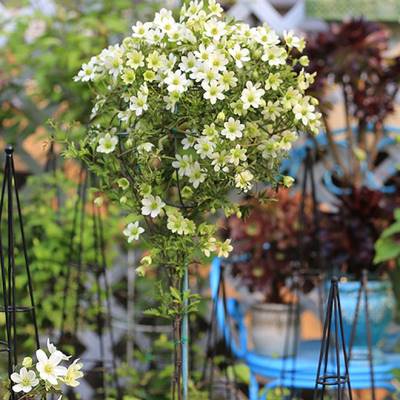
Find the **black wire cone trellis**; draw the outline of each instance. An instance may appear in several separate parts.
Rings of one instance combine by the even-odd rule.
[[[368,271],[363,269],[359,288],[357,296],[357,301],[356,305],[354,318],[351,331],[349,347],[349,364],[353,357],[353,349],[356,332],[360,314],[360,308],[363,301],[366,327],[366,333],[367,351],[366,358],[368,362],[369,370],[370,374],[371,392],[371,399],[374,400],[376,399],[375,383],[374,364],[372,344],[372,340],[371,325],[369,314],[368,285]],[[357,357],[357,360],[360,360],[360,357]]]
[[[234,378],[234,367],[235,361],[232,353],[230,341],[234,340],[233,335],[234,324],[228,311],[225,278],[225,270],[226,264],[221,261],[219,279],[217,287],[216,296],[212,301],[212,308],[210,324],[208,330],[206,349],[206,356],[203,367],[202,376],[202,381],[207,384],[209,400],[213,399],[215,389],[221,389],[224,393],[225,398],[231,400],[235,400],[239,399],[237,385]],[[217,353],[218,340],[220,336],[218,330],[217,312],[218,304],[222,300],[224,322],[228,325],[230,333],[228,342],[222,333],[222,337],[226,353],[226,364],[224,370],[225,376],[223,381],[217,382],[215,378],[215,360]],[[232,375],[228,373],[228,367],[231,367]]]
[[[331,285],[328,297],[326,313],[324,325],[315,386],[314,393],[314,400],[323,399],[327,389],[335,390],[337,394],[337,400],[352,400],[352,394],[345,340],[344,333],[338,285],[338,280],[335,276],[331,281]],[[333,366],[328,368],[330,348],[334,344],[334,350],[331,355]]]
[[[283,362],[280,377],[282,384],[280,392],[283,398],[292,399],[298,395],[298,390],[295,386],[296,375],[297,371],[297,361],[301,339],[300,334],[301,306],[300,302],[301,294],[305,289],[307,284],[311,284],[317,288],[318,298],[318,315],[321,321],[323,321],[323,300],[324,296],[323,273],[325,263],[321,254],[320,247],[320,224],[318,203],[316,193],[316,185],[314,171],[314,160],[315,156],[309,147],[307,147],[303,167],[303,174],[301,188],[301,196],[299,212],[299,217],[300,227],[298,236],[299,256],[299,261],[293,264],[293,277],[291,285],[292,300],[289,304],[283,355]],[[308,265],[305,258],[305,245],[304,234],[306,223],[306,202],[308,194],[308,188],[310,192],[312,213],[312,221],[314,232],[314,247],[310,256],[311,261],[314,265]],[[283,384],[289,376],[290,385],[285,388],[290,390],[285,393]]]
[[[115,340],[112,320],[111,299],[111,290],[107,274],[106,247],[104,237],[104,230],[100,207],[96,205],[94,199],[88,199],[88,190],[94,178],[81,167],[76,201],[74,207],[72,227],[69,238],[69,259],[65,275],[61,277],[65,280],[64,287],[60,333],[59,342],[60,346],[65,346],[71,341],[77,342],[78,331],[87,313],[87,308],[94,303],[96,332],[99,342],[99,359],[82,359],[83,363],[90,362],[98,366],[94,371],[100,379],[102,392],[96,394],[96,398],[107,399],[110,393],[110,388],[114,389],[117,400],[122,400],[123,395],[118,376],[115,354]],[[84,242],[87,217],[92,219],[92,231],[93,243],[90,249],[87,248],[88,244]],[[89,276],[94,278],[95,291],[94,296],[88,296],[90,289],[87,284]],[[67,302],[73,298],[73,318],[72,322],[68,319]],[[94,261],[86,264],[83,253],[87,250],[93,251]],[[107,357],[105,347],[106,333],[104,329],[108,330],[109,342],[111,346],[111,354]],[[107,375],[108,371],[112,379],[112,385],[107,384]]]
[[[10,377],[18,363],[19,350],[18,345],[21,323],[25,325],[27,320],[21,321],[16,317],[22,313],[29,316],[34,329],[34,340],[37,350],[40,347],[32,280],[30,270],[22,216],[21,205],[17,188],[16,177],[13,155],[14,152],[12,147],[8,146],[5,151],[6,157],[0,203],[0,254],[1,274],[3,297],[3,304],[0,309],[5,315],[5,340],[0,341],[0,351],[8,353],[8,373]],[[29,306],[19,304],[18,296],[18,289],[16,286],[16,277],[22,273],[19,265],[16,265],[15,253],[16,243],[16,232],[19,228],[23,258],[25,265],[25,271],[27,278],[27,290],[30,302]],[[4,231],[3,231],[5,225],[7,228],[7,245],[5,250],[3,238]],[[10,380],[10,393],[13,400],[19,396],[12,391],[12,383]],[[4,217],[4,211],[7,207],[7,218]],[[17,219],[18,228],[16,230],[14,225]],[[15,209],[17,213],[15,216]]]

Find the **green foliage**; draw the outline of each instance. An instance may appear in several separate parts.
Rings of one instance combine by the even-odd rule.
[[[170,391],[171,377],[173,370],[173,365],[168,362],[163,364],[158,360],[154,360],[154,354],[169,353],[173,350],[174,345],[165,335],[161,335],[158,339],[153,342],[153,347],[147,350],[146,352],[137,350],[135,352],[135,361],[144,369],[146,365],[150,365],[144,372],[135,367],[129,366],[125,364],[120,365],[118,369],[119,376],[126,381],[125,392],[130,394],[124,397],[124,400],[172,400]],[[189,387],[189,398],[192,400],[208,400],[208,392],[200,390],[195,382],[191,381]],[[200,350],[198,355],[196,351],[196,356],[202,357]]]
[[[169,287],[169,290],[165,291],[162,284],[159,284],[158,299],[160,304],[158,308],[149,309],[145,311],[145,314],[157,317],[166,318],[172,320],[178,316],[197,311],[197,307],[200,301],[200,295],[193,294],[189,291],[180,291],[174,287]]]
[[[158,4],[158,0],[137,2],[133,8],[131,0],[91,0],[87,1],[55,0],[55,15],[49,16],[36,12],[31,15],[19,15],[17,11],[12,14],[12,19],[8,20],[4,15],[0,15],[0,37],[6,40],[0,59],[0,132],[7,142],[15,144],[34,132],[41,126],[45,136],[49,119],[63,120],[63,127],[68,126],[69,133],[80,137],[84,132],[84,125],[88,122],[90,110],[88,101],[91,95],[91,89],[75,83],[72,78],[78,71],[82,63],[92,54],[111,44],[129,32],[131,24],[138,18],[145,18]]]
[[[93,275],[87,272],[90,266],[96,265],[98,258],[94,245],[92,210],[88,205],[85,210],[82,237],[78,228],[73,240],[75,253],[71,255],[71,233],[73,228],[76,197],[76,184],[65,177],[61,171],[55,174],[44,174],[40,176],[30,177],[21,195],[25,233],[36,304],[38,325],[42,332],[46,331],[49,333],[60,328],[62,307],[64,296],[64,288],[67,269],[71,269],[70,289],[66,304],[68,320],[67,326],[72,326],[73,311],[76,301],[75,294],[77,287],[76,271],[77,251],[81,238],[83,243],[82,262],[82,282],[87,283],[93,280]],[[107,264],[111,265],[116,254],[111,239],[116,239],[117,227],[116,210],[111,207],[102,217],[104,228],[104,240],[107,247],[106,252]],[[26,291],[27,283],[27,278],[25,273],[19,273],[15,282],[20,293],[20,301],[27,306],[30,302]],[[86,317],[82,320],[82,324],[90,324],[93,320],[96,308],[90,307],[84,310]],[[85,290],[85,297],[94,298],[96,286],[93,281],[92,285]],[[17,265],[24,266],[22,249],[18,246],[16,257]],[[26,329],[31,329],[30,324],[26,324]],[[21,244],[19,237],[16,244]],[[78,221],[81,215],[79,211]]]
[[[380,263],[392,260],[396,260],[399,261],[400,255],[400,244],[399,240],[400,236],[400,209],[396,209],[395,214],[394,213],[395,219],[394,223],[383,231],[380,237],[377,241],[375,246],[376,254],[374,260],[375,263]]]

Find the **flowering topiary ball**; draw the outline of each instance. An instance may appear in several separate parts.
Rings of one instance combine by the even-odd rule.
[[[179,18],[175,19],[171,11],[164,9],[156,14],[153,22],[139,23],[132,27],[133,33],[120,44],[108,47],[84,65],[75,80],[89,83],[97,95],[92,114],[93,123],[79,151],[73,149],[74,155],[83,159],[100,176],[111,196],[124,204],[131,213],[125,233],[129,241],[138,240],[141,234],[151,239],[153,259],[166,265],[182,265],[176,254],[186,254],[190,260],[200,253],[207,256],[216,251],[221,256],[227,256],[231,248],[229,240],[221,244],[214,236],[216,227],[206,222],[208,215],[222,209],[226,215],[239,212],[238,205],[228,196],[232,191],[247,192],[255,187],[257,182],[277,184],[283,181],[278,172],[281,161],[287,154],[300,131],[318,132],[319,115],[315,108],[317,101],[304,93],[314,78],[302,69],[309,62],[302,54],[305,41],[288,32],[281,38],[266,25],[255,28],[223,17],[220,5],[211,0],[207,2],[193,1],[182,8]]]

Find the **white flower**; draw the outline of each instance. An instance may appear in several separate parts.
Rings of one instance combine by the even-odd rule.
[[[36,356],[39,362],[35,365],[38,372],[39,372],[40,378],[48,382],[53,385],[58,385],[58,378],[65,376],[67,368],[59,365],[62,360],[62,358],[58,352],[51,353],[49,359],[43,350],[40,349],[36,351]]]
[[[187,56],[183,56],[179,65],[179,68],[184,72],[192,72],[193,70],[196,66],[198,62],[193,52],[189,52]]]
[[[188,150],[188,149],[193,147],[195,145],[196,141],[196,137],[194,136],[188,136],[183,139],[182,140],[181,142],[184,150]]]
[[[237,85],[238,80],[235,76],[234,72],[232,71],[224,71],[221,76],[220,81],[219,79],[220,84],[224,87],[225,90],[228,90],[233,87],[236,87]]]
[[[178,169],[178,173],[180,177],[187,176],[189,176],[193,167],[193,159],[191,155],[184,155],[182,156],[178,154],[176,156],[176,161],[173,161],[172,164],[173,168]]]
[[[67,385],[71,387],[75,387],[79,386],[80,382],[77,380],[84,376],[83,372],[81,370],[83,366],[83,364],[79,362],[79,359],[76,359],[68,368],[65,377],[63,378],[63,382]]]
[[[234,118],[230,117],[228,121],[224,123],[224,128],[221,132],[221,135],[226,137],[227,138],[232,141],[238,138],[241,138],[243,134],[242,132],[243,132],[245,126],[239,122],[241,121],[239,120],[235,120]]]
[[[279,117],[282,110],[278,102],[276,102],[268,101],[268,102],[262,112],[263,117],[267,120],[276,121],[277,117]]]
[[[221,171],[226,172],[230,171],[227,165],[229,161],[229,157],[227,154],[226,150],[222,150],[221,152],[217,152],[213,153],[212,158],[212,164],[214,167],[214,171],[217,172]]]
[[[244,110],[246,110],[250,108],[250,107],[257,108],[259,107],[261,103],[262,97],[265,93],[265,89],[260,89],[260,83],[257,83],[255,86],[251,81],[247,81],[246,86],[246,88],[242,91],[241,98],[241,102],[242,100]]]
[[[168,213],[168,218],[167,227],[171,232],[176,233],[179,235],[185,235],[193,232],[194,228],[194,223],[188,219],[183,217],[179,212]]]
[[[164,36],[164,32],[163,32],[159,29],[151,29],[145,34],[145,38],[149,44],[157,44],[161,42]]]
[[[149,142],[146,142],[139,145],[138,145],[137,149],[140,154],[149,153],[151,152],[155,145]]]
[[[193,186],[194,188],[198,188],[200,184],[204,182],[207,176],[203,173],[199,163],[196,161],[191,169],[189,176],[189,181]]]
[[[76,81],[84,81],[82,82],[93,81],[96,77],[96,68],[93,60],[88,63],[82,65],[81,69],[78,73],[78,75],[73,79]]]
[[[107,133],[104,137],[100,138],[99,143],[96,150],[98,152],[107,154],[112,152],[115,150],[116,146],[118,143],[118,137]]]
[[[213,237],[211,237],[203,244],[201,249],[203,253],[204,253],[206,257],[210,257],[211,253],[215,251],[216,251],[216,244],[217,242],[215,238]]]
[[[123,231],[123,233],[127,238],[128,243],[130,243],[135,240],[138,240],[140,235],[144,232],[143,228],[139,226],[139,222],[134,222],[136,223],[129,223]]]
[[[227,258],[232,250],[233,250],[233,246],[231,244],[231,239],[228,239],[224,241],[226,242],[217,242],[215,246],[217,251],[218,257],[222,257]]]
[[[303,51],[305,46],[305,42],[303,38],[298,38],[300,37],[294,36],[294,31],[284,31],[283,35],[286,45],[290,48],[296,48],[301,52]]]
[[[275,66],[284,65],[286,62],[287,54],[285,49],[281,47],[275,46],[271,47],[267,47],[264,49],[264,53],[262,57],[262,61],[269,62],[267,63],[271,66]]]
[[[235,46],[229,50],[230,55],[234,58],[237,67],[239,68],[243,68],[243,63],[250,61],[250,56],[249,58],[250,51],[246,48],[241,48],[240,44],[235,44]]]
[[[315,119],[315,106],[314,106],[308,102],[308,98],[306,97],[300,101],[296,104],[294,105],[293,110],[296,119],[301,121],[304,125],[306,125],[311,121]]]
[[[281,103],[286,110],[288,110],[294,107],[302,98],[302,96],[299,90],[292,88],[294,87],[289,87],[282,100]]]
[[[195,57],[200,61],[203,62],[205,62],[209,60],[210,54],[211,54],[216,51],[216,49],[214,45],[210,45],[206,47],[204,44],[200,44],[200,45],[197,51],[194,52]]]
[[[208,66],[216,71],[224,71],[226,70],[226,66],[228,63],[228,59],[220,52],[212,52],[214,53],[210,54],[209,59],[204,63]]]
[[[63,361],[68,361],[71,357],[64,354],[64,353],[57,349],[55,345],[50,342],[49,337],[47,340],[47,347],[50,354],[56,353],[60,356]]]
[[[235,175],[235,186],[240,189],[246,192],[252,188],[252,180],[254,179],[254,175],[249,171],[245,170]]]
[[[196,151],[199,155],[201,159],[205,159],[206,157],[211,158],[215,147],[215,143],[211,141],[209,137],[207,136],[203,136],[197,139],[197,143],[194,147]]]
[[[277,34],[268,27],[265,25],[263,26],[255,28],[251,28],[253,29],[254,38],[257,42],[265,47],[269,47],[278,45],[280,41],[280,40]]]
[[[142,67],[145,65],[144,62],[144,56],[142,52],[135,50],[132,51],[127,53],[127,62],[126,62],[128,66],[134,69],[139,69],[137,68]]]
[[[265,89],[268,90],[272,90],[276,91],[283,82],[281,78],[280,77],[279,73],[270,73],[265,83]]]
[[[129,106],[130,110],[135,112],[136,116],[140,116],[144,113],[143,112],[148,110],[147,97],[147,95],[141,92],[140,92],[135,96],[131,96],[129,102],[130,100],[130,102]]]
[[[212,67],[208,64],[206,63],[196,68],[195,69],[194,75],[196,76],[196,80],[200,80],[204,82],[210,83],[212,81],[219,81],[221,78],[221,76],[218,70],[218,69]]]
[[[225,27],[226,27],[226,23],[222,21],[218,21],[217,19],[213,18],[212,18],[204,24],[205,35],[213,39],[215,42],[219,40],[226,32]]]
[[[205,99],[210,100],[211,104],[216,104],[217,100],[223,100],[226,96],[222,93],[224,92],[224,88],[218,81],[214,80],[209,83],[204,81],[202,84],[202,88],[205,90],[204,97]]]
[[[238,143],[235,148],[230,150],[230,156],[229,161],[237,167],[242,160],[243,162],[247,160],[246,151],[247,153],[246,149],[243,149]]]
[[[207,136],[211,138],[215,138],[218,134],[218,132],[214,123],[213,123],[209,125],[205,125],[203,131],[202,130],[202,135]]]
[[[161,212],[165,205],[166,205],[159,196],[147,195],[149,196],[145,196],[142,200],[142,204],[143,206],[141,210],[143,215],[149,215],[153,218],[157,217]]]
[[[185,92],[188,86],[189,81],[186,79],[186,75],[179,70],[178,70],[174,72],[169,72],[166,79],[164,81],[167,86],[168,91],[171,92],[176,92],[181,93]]]
[[[11,380],[16,384],[12,386],[13,392],[20,392],[29,393],[39,382],[34,371],[30,370],[28,371],[26,367],[21,368],[19,373],[14,372],[11,376]]]
[[[161,55],[158,51],[154,51],[148,55],[147,60],[146,58],[148,68],[156,72],[164,66],[165,66],[166,60],[166,59],[165,55]]]
[[[132,26],[132,32],[133,30],[132,36],[136,38],[145,38],[148,32],[152,25],[150,22],[143,23],[139,21],[135,24],[137,25]]]

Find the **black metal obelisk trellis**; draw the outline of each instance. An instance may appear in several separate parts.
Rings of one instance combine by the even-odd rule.
[[[297,395],[297,391],[295,383],[297,371],[297,361],[301,339],[300,332],[301,305],[300,303],[301,293],[305,291],[306,285],[311,284],[317,289],[318,295],[318,308],[319,318],[323,321],[323,300],[324,296],[323,281],[324,262],[320,250],[320,228],[319,211],[316,190],[316,186],[314,170],[314,155],[310,147],[306,147],[306,155],[303,164],[303,173],[301,185],[301,194],[299,212],[299,220],[298,243],[299,255],[298,262],[293,263],[293,276],[290,288],[292,296],[288,309],[287,325],[285,331],[285,342],[284,346],[282,367],[280,376],[281,386],[281,397],[291,399]],[[313,234],[313,247],[306,261],[305,253],[306,253],[305,235],[306,227],[312,224]],[[306,221],[306,203],[309,196],[311,203],[312,218],[310,222]],[[284,387],[290,390],[285,392]]]
[[[122,400],[122,392],[117,374],[117,367],[114,352],[115,342],[112,318],[110,286],[107,275],[106,249],[102,216],[100,208],[95,204],[95,199],[88,199],[88,190],[90,186],[90,174],[82,168],[80,172],[71,232],[69,238],[69,261],[66,267],[66,272],[64,276],[64,293],[59,344],[63,345],[67,343],[69,339],[76,340],[82,321],[88,313],[87,309],[92,306],[95,310],[94,315],[96,333],[98,338],[98,359],[86,359],[82,356],[82,360],[95,365],[95,372],[101,383],[102,393],[98,393],[95,398],[108,399],[110,387],[114,389],[117,400]],[[67,303],[69,298],[73,298],[73,319],[68,318]],[[90,290],[86,283],[90,277],[94,277],[94,295],[87,296]],[[109,356],[106,353],[106,334],[105,329],[107,329],[111,348]],[[89,251],[94,255],[93,259],[87,262],[84,255],[84,251]],[[89,219],[91,218],[92,232],[86,231]],[[109,386],[107,382],[107,373],[110,373],[112,382]],[[84,243],[89,234],[93,238],[91,243]]]
[[[351,362],[353,355],[353,350],[355,338],[357,332],[357,328],[360,316],[360,309],[363,303],[363,308],[365,323],[366,331],[367,353],[367,359],[370,373],[371,395],[372,400],[376,400],[374,365],[372,343],[372,338],[370,316],[368,293],[368,271],[363,269],[359,288],[357,296],[357,300],[352,327],[349,346],[349,362]]]
[[[0,203],[0,255],[2,290],[3,294],[2,299],[3,303],[1,310],[5,315],[5,340],[0,341],[1,347],[1,351],[8,353],[8,372],[10,377],[13,372],[15,367],[18,363],[18,335],[21,334],[20,328],[22,323],[24,326],[28,321],[20,321],[16,316],[25,314],[29,317],[34,329],[34,338],[36,347],[39,348],[39,336],[36,318],[36,313],[31,274],[30,269],[20,202],[16,181],[16,175],[13,156],[13,148],[9,145],[5,151],[6,156]],[[26,274],[27,280],[27,292],[29,299],[29,306],[20,304],[19,294],[21,289],[16,287],[16,277],[21,274]],[[17,242],[17,232],[19,231],[23,260],[25,267],[17,264],[15,256],[15,250]],[[17,398],[11,388],[11,399]],[[3,241],[3,235],[8,238]]]
[[[323,399],[328,389],[331,395],[334,390],[337,394],[337,400],[352,400],[352,395],[345,339],[344,334],[339,292],[338,283],[338,278],[332,278],[328,299],[319,359],[317,370],[317,374],[314,392],[314,400],[319,399]],[[332,358],[330,363],[329,360],[330,356]],[[330,349],[333,344],[334,349]]]

